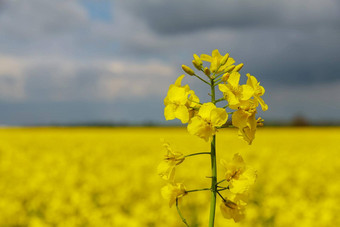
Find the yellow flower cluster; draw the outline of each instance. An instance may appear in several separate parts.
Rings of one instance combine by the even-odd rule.
[[[230,108],[236,110],[233,114],[232,119],[232,124],[239,129],[239,136],[251,144],[255,136],[256,128],[259,124],[260,120],[256,120],[255,115],[257,113],[256,109],[259,104],[261,105],[263,111],[267,111],[268,107],[260,96],[261,96],[265,93],[265,89],[259,83],[256,78],[248,73],[247,75],[248,79],[246,84],[240,86],[239,83],[241,74],[237,72],[232,72],[225,81],[227,83],[219,84],[219,90],[223,93],[224,97],[228,102]]]
[[[178,199],[190,192],[194,192],[206,190],[211,191],[211,207],[209,219],[209,227],[214,227],[216,200],[217,193],[223,201],[220,207],[224,217],[238,222],[243,219],[245,207],[247,203],[246,199],[249,188],[255,182],[256,176],[255,171],[245,165],[243,159],[239,154],[235,154],[233,160],[229,163],[222,161],[227,172],[224,180],[217,182],[216,147],[216,131],[227,126],[228,114],[232,114],[232,125],[238,128],[238,134],[242,138],[250,145],[254,139],[257,126],[264,124],[261,118],[256,119],[257,108],[260,104],[263,111],[267,111],[268,107],[261,97],[266,92],[254,76],[247,74],[248,79],[246,84],[240,85],[240,79],[241,75],[239,72],[244,64],[234,65],[235,61],[229,54],[221,55],[218,50],[213,50],[211,56],[203,53],[200,57],[194,53],[192,62],[195,68],[204,73],[204,79],[196,74],[195,71],[186,65],[182,65],[182,70],[190,76],[195,77],[209,85],[211,100],[210,102],[202,103],[193,90],[187,85],[182,86],[183,74],[178,78],[174,84],[170,85],[167,95],[164,100],[165,107],[164,114],[166,120],[180,119],[182,123],[188,123],[187,128],[189,133],[203,139],[207,142],[211,142],[211,152],[207,152],[191,154],[183,157],[182,154],[173,152],[166,143],[167,153],[165,160],[159,165],[158,170],[159,175],[164,179],[169,181],[168,185],[162,188],[162,193],[163,197],[169,200],[169,205],[178,204]],[[183,162],[184,158],[190,156],[204,154],[210,154],[211,164],[211,187],[186,191],[184,185],[174,181],[175,166]],[[222,93],[220,99],[216,94],[215,89],[217,86]],[[177,205],[178,212],[184,223],[188,226],[179,209]],[[218,107],[217,104],[224,101],[228,103],[222,107]],[[224,187],[218,185],[225,181],[229,184]],[[223,197],[220,191],[227,193],[227,198]],[[210,63],[209,67],[203,65],[203,61]],[[226,108],[229,107],[233,112],[227,113]]]
[[[233,110],[232,125],[239,129],[239,136],[249,143],[250,145],[254,139],[257,126],[262,124],[262,119],[256,119],[255,115],[257,112],[256,108],[261,105],[263,111],[267,111],[268,107],[261,97],[265,93],[265,89],[260,84],[254,76],[247,74],[248,79],[245,85],[239,85],[241,75],[238,71],[243,67],[243,63],[234,66],[235,60],[228,55],[230,54],[221,55],[218,50],[213,50],[211,56],[203,53],[200,57],[194,53],[193,64],[195,68],[203,72],[208,79],[208,81],[200,77],[188,66],[182,64],[182,68],[189,76],[194,76],[214,87],[218,85],[219,90],[223,93],[223,98],[210,102],[201,104],[194,91],[190,89],[189,85],[182,86],[181,83],[185,75],[181,75],[174,84],[170,85],[166,98],[164,100],[165,107],[164,114],[166,120],[180,119],[182,123],[188,123],[188,132],[193,135],[196,135],[206,141],[211,141],[212,137],[216,133],[217,129],[222,127],[227,123],[228,115],[225,108],[228,107]],[[217,107],[216,103],[224,100],[229,103],[222,108]],[[209,67],[204,67],[203,62],[211,63]]]
[[[235,154],[231,162],[226,162],[225,160],[221,160],[221,164],[223,165],[226,170],[225,179],[227,182],[226,199],[224,199],[220,206],[221,212],[224,217],[228,219],[234,219],[235,223],[241,221],[244,217],[245,206],[247,205],[248,197],[248,191],[251,185],[255,184],[256,176],[256,171],[250,167],[246,166],[243,159],[239,154]]]

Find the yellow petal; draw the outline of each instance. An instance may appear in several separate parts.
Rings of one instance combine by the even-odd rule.
[[[228,103],[230,108],[234,109],[238,109],[237,108],[240,103],[239,99],[235,95],[232,91],[227,91],[225,94],[227,98]]]
[[[229,57],[225,65],[227,66],[231,65],[235,63],[235,60],[233,58]]]
[[[230,90],[227,85],[223,84],[219,84],[218,87],[221,92],[225,93],[229,91],[230,91]]]
[[[254,90],[251,86],[247,85],[242,85],[241,87],[242,93],[241,100],[247,100],[251,98],[254,94]]]
[[[168,97],[169,102],[178,104],[179,105],[185,105],[187,101],[188,94],[183,87],[178,87],[174,86],[170,89],[169,89],[167,97]]]
[[[251,145],[253,140],[254,140],[255,136],[255,134],[256,130],[251,130],[251,129],[247,127],[247,128],[240,129],[239,132],[239,137],[244,139],[249,145]]]
[[[209,141],[214,133],[215,132],[214,129],[209,126],[202,118],[196,116],[192,118],[188,125],[187,129],[190,134],[195,135],[205,140],[205,141]]]
[[[241,73],[236,72],[232,72],[229,77],[228,81],[228,85],[229,83],[232,87],[237,88],[239,86],[240,74]]]
[[[175,104],[169,104],[165,107],[164,111],[164,115],[166,120],[172,120],[176,118],[175,114],[176,106]]]
[[[212,57],[208,55],[204,54],[203,54],[200,56],[201,60],[205,61],[210,62],[212,61]]]
[[[189,120],[189,112],[186,106],[182,105],[181,105],[177,107],[175,111],[175,117],[179,119],[180,119],[183,124],[188,122]]]
[[[228,118],[228,116],[225,110],[226,109],[220,108],[216,108],[211,111],[211,122],[213,126],[218,127],[222,126],[227,120]]]
[[[222,214],[224,218],[229,219],[233,219],[236,223],[241,221],[245,216],[245,210],[244,206],[241,206],[229,200],[228,200],[221,203],[220,208]]]
[[[175,162],[171,162],[163,161],[158,165],[157,172],[161,177],[165,180],[171,181],[173,179],[175,170]]]
[[[164,100],[164,104],[166,107],[169,103],[169,99],[167,95]]]
[[[243,193],[249,190],[250,186],[254,185],[252,184],[254,183],[250,183],[252,182],[246,179],[240,179],[242,180],[237,180],[233,181],[233,182],[230,187],[230,190],[231,192],[236,194],[237,193]]]
[[[248,113],[242,110],[238,110],[234,112],[232,116],[232,125],[236,127],[241,129],[247,127],[247,123],[249,115]]]
[[[212,58],[216,58],[218,61],[221,57],[222,59],[222,55],[219,53],[218,49],[216,49],[212,51]]]
[[[209,102],[208,103],[204,103],[201,107],[198,113],[198,115],[202,117],[204,119],[210,121],[210,115],[212,110],[215,109],[216,109],[216,107],[213,103]]]
[[[263,111],[264,111],[268,110],[268,106],[261,97],[257,96],[256,97],[256,98],[259,102],[261,106]]]
[[[219,64],[218,60],[216,59],[218,58],[213,58],[213,59],[210,66],[210,71],[213,73],[216,71]]]
[[[186,92],[189,92],[190,90],[190,86],[187,84],[182,87],[184,88]]]
[[[182,79],[183,79],[185,75],[184,74],[180,76],[176,79],[176,80],[174,84],[176,85],[174,86],[181,87],[181,85]]]
[[[247,85],[252,86],[250,87],[256,88],[258,84],[258,82],[256,78],[248,73],[245,75],[248,77],[247,81]]]

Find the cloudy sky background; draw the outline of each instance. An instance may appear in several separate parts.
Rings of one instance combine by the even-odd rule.
[[[181,64],[191,65],[192,54],[210,53],[217,48],[223,54],[227,52],[239,63],[243,62],[246,66],[242,69],[241,74],[250,73],[258,78],[266,89],[265,99],[269,106],[269,110],[261,115],[265,120],[289,122],[295,115],[302,115],[312,122],[340,121],[340,0],[280,0],[276,1],[252,0],[174,0],[170,1],[150,0],[81,1],[63,0],[58,1],[46,0],[0,0],[0,125],[24,125],[58,123],[111,122],[137,123],[150,122],[165,124],[163,113],[163,101],[169,85],[181,74]],[[202,97],[208,92],[208,88],[193,78],[187,77],[183,80]]]

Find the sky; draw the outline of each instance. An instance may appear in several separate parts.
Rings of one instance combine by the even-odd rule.
[[[259,116],[269,121],[281,121],[288,122],[297,115],[305,116],[310,122],[340,121],[340,0],[280,0],[274,1],[254,0],[174,0],[170,1],[152,0],[116,0],[112,1],[92,0],[32,0],[28,1],[12,0],[0,0],[0,125],[71,124],[94,122],[141,124],[147,122],[166,124],[163,113],[163,100],[170,84],[182,73],[181,64],[191,65],[193,54],[210,54],[212,50],[219,49],[222,54],[229,53],[237,62],[246,64],[241,71],[243,79],[247,72],[257,77],[267,91],[263,97],[270,109],[265,112],[259,111]],[[182,81],[196,91],[201,99],[209,93],[209,88],[193,77],[187,76]],[[178,120],[171,123],[179,124]]]

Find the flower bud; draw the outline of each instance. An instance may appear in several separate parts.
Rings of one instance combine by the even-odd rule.
[[[195,54],[193,55],[194,59],[192,62],[196,69],[201,70],[203,66],[202,60],[200,59],[198,55]]]
[[[223,75],[221,79],[224,83],[225,82],[229,79],[230,73],[227,73],[223,74]]]
[[[195,54],[193,55],[195,62],[199,65],[203,65],[202,61],[199,57],[199,56]]]
[[[183,71],[184,71],[188,74],[192,76],[195,75],[195,72],[189,67],[185,65],[182,65],[182,67]]]
[[[204,70],[205,75],[209,77],[211,73],[209,69],[210,68],[205,67]]]
[[[228,52],[221,60],[220,64],[223,65],[225,65],[229,57],[229,56]]]
[[[192,62],[194,66],[197,70],[201,70],[202,66],[203,65],[196,64],[198,63],[194,60],[192,60]]]
[[[235,65],[231,65],[229,66],[223,71],[228,72],[234,71],[233,70],[235,67]]]
[[[239,72],[242,68],[244,65],[243,63],[238,64],[240,65],[235,66],[234,70],[233,71]]]

